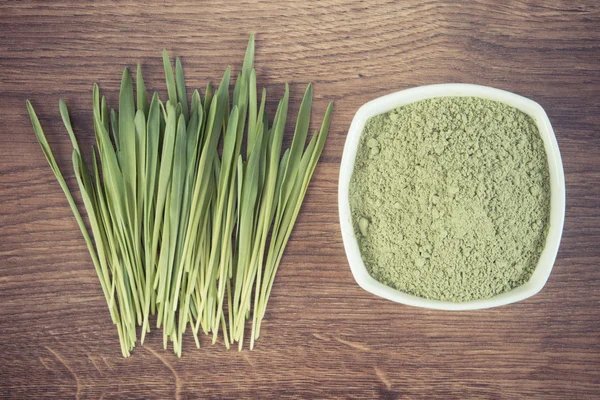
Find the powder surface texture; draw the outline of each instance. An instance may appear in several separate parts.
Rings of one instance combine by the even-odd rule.
[[[410,104],[369,119],[361,136],[350,188],[350,204],[355,232],[366,268],[376,280],[404,292],[425,298],[459,302],[489,298],[521,285],[529,279],[537,264],[547,236],[550,205],[550,189],[547,159],[542,140],[533,118],[518,110],[502,103],[474,97],[440,97]]]

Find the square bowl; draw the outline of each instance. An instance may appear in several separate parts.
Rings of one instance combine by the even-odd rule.
[[[484,86],[468,84],[438,84],[411,88],[377,98],[363,105],[357,112],[352,121],[345,144],[340,170],[338,193],[338,202],[342,237],[346,253],[352,273],[357,283],[364,289],[378,296],[400,303],[413,306],[445,310],[471,310],[495,307],[512,303],[531,297],[543,288],[552,270],[558,250],[564,224],[565,206],[565,183],[562,162],[557,142],[552,127],[544,109],[534,101],[507,91]],[[378,282],[368,272],[363,261],[353,226],[349,201],[349,188],[361,134],[366,123],[371,117],[387,112],[398,107],[426,99],[438,97],[461,97],[477,97],[504,103],[526,113],[535,121],[543,141],[548,163],[551,195],[550,206],[549,228],[545,245],[533,274],[527,282],[513,289],[490,298],[463,302],[454,302],[428,299],[405,293]]]

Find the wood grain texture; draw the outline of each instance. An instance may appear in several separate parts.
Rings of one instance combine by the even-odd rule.
[[[114,399],[145,398],[498,398],[591,399],[600,397],[600,11],[598,1],[540,0],[527,2],[482,0],[470,2],[438,1],[310,1],[260,2],[255,0],[186,2],[59,1],[5,1],[0,4],[0,331],[0,398]],[[315,82],[315,115],[319,121],[329,100],[336,101],[330,136],[282,263],[256,350],[229,351],[204,339],[200,351],[187,336],[183,359],[161,349],[161,337],[153,332],[129,359],[123,359],[89,255],[64,197],[35,140],[24,106],[28,97],[34,104],[61,166],[70,171],[70,144],[58,113],[58,97],[66,99],[84,149],[91,145],[91,84],[97,81],[115,106],[121,69],[142,60],[147,86],[165,93],[159,52],[163,47],[182,58],[190,87],[203,87],[208,80],[216,82],[227,64],[239,70],[250,31],[257,32],[256,61],[260,85],[279,97],[286,81],[291,83],[291,111],[297,110],[305,83]],[[346,133],[354,113],[362,103],[386,93],[418,85],[446,82],[466,82],[498,87],[532,98],[544,106],[555,128],[564,163],[567,188],[567,211],[564,234],[555,268],[544,290],[529,300],[492,310],[454,313],[423,310],[394,304],[364,292],[353,280],[343,249],[337,215],[337,176]],[[75,182],[71,171],[65,174],[72,188]]]

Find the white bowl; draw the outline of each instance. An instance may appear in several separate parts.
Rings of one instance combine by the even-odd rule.
[[[551,272],[558,250],[563,228],[565,211],[565,185],[563,167],[557,142],[550,122],[543,108],[534,101],[506,91],[484,86],[468,84],[438,84],[417,87],[393,93],[373,100],[365,104],[357,111],[349,130],[344,149],[340,170],[338,200],[342,235],[345,249],[354,278],[362,288],[376,295],[396,302],[414,306],[446,310],[470,310],[494,307],[516,302],[535,295],[543,288]],[[407,104],[430,98],[450,96],[463,96],[478,97],[501,102],[518,109],[531,116],[536,123],[543,140],[548,160],[551,194],[550,217],[550,226],[545,245],[536,268],[528,282],[514,289],[491,298],[458,303],[453,302],[427,299],[402,292],[380,283],[370,276],[363,262],[353,227],[349,199],[349,186],[353,170],[360,137],[366,122],[370,118]]]

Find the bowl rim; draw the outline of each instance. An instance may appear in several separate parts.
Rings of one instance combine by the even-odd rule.
[[[460,83],[446,83],[413,87],[388,94],[370,101],[359,108],[353,119],[345,142],[340,169],[338,191],[338,202],[341,230],[344,247],[353,276],[359,286],[371,293],[395,302],[412,306],[443,310],[474,310],[500,306],[523,300],[536,294],[545,286],[555,262],[563,230],[565,213],[565,177],[559,148],[552,126],[544,109],[535,101],[507,91],[486,86]],[[349,183],[354,170],[354,165],[360,137],[365,124],[369,118],[389,111],[398,107],[433,97],[478,97],[501,102],[518,109],[532,117],[537,126],[543,141],[548,161],[551,197],[550,202],[550,225],[545,245],[533,274],[527,282],[520,286],[491,298],[458,303],[454,302],[428,299],[408,294],[385,285],[372,278],[364,265],[352,223],[349,200]]]

